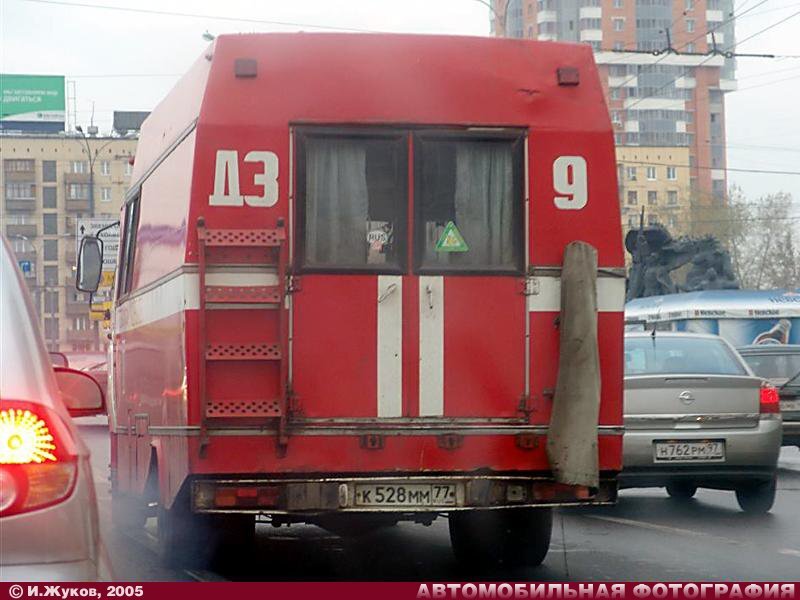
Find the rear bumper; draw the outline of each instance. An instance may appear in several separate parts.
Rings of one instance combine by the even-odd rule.
[[[488,476],[439,475],[435,476],[369,476],[326,478],[261,479],[220,477],[214,478],[204,477],[193,480],[190,485],[192,511],[198,513],[225,513],[307,515],[331,513],[429,513],[481,509],[614,504],[617,496],[617,481],[612,473],[600,478],[600,489],[592,490],[584,487],[555,484],[551,477],[530,475]],[[372,500],[378,488],[382,490],[381,496],[390,495],[392,489],[403,488],[403,498],[413,493],[415,500],[401,503],[363,503],[363,489],[372,490]],[[441,495],[436,491],[446,487],[453,495]]]
[[[720,467],[683,467],[632,469],[627,469],[619,475],[619,489],[650,487],[663,487],[669,484],[681,482],[707,488],[729,490],[747,484],[760,481],[770,481],[774,476],[776,471],[775,467],[762,467],[758,466],[738,467],[718,466]]]
[[[762,418],[756,427],[736,429],[694,429],[632,430],[626,431],[623,441],[623,470],[619,477],[620,487],[651,487],[662,486],[677,480],[694,482],[703,487],[731,489],[741,482],[772,478],[775,472],[782,439],[781,419]],[[654,444],[656,440],[690,441],[695,440],[725,440],[725,461],[721,462],[656,463],[654,459]]]

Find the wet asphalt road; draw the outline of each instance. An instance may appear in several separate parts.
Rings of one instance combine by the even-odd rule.
[[[100,508],[101,528],[118,579],[131,581],[204,580],[534,580],[662,580],[800,580],[800,450],[784,449],[781,465],[796,468],[779,470],[778,498],[770,515],[748,516],[740,511],[732,492],[700,490],[694,500],[682,503],[670,499],[663,490],[624,490],[618,506],[560,511],[555,517],[551,551],[543,565],[535,569],[493,571],[481,573],[460,569],[450,550],[447,521],[442,517],[428,527],[404,523],[357,540],[345,540],[312,526],[273,527],[258,525],[257,552],[251,556],[233,556],[202,571],[172,570],[160,565],[155,552],[155,524],[152,518],[145,529],[133,535],[116,532],[111,525],[108,477],[108,430],[99,426],[81,426],[81,431],[90,446]]]

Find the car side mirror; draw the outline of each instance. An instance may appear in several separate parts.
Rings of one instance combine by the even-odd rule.
[[[103,243],[100,238],[93,236],[86,236],[81,240],[77,268],[76,287],[79,291],[92,293],[96,292],[99,286],[102,274]]]
[[[56,380],[64,402],[69,412],[72,417],[93,416],[106,413],[105,399],[102,389],[95,379],[84,372],[65,367],[54,367]]]
[[[60,352],[52,351],[48,353],[51,361],[51,365],[55,367],[68,367],[69,363],[67,358],[65,354]]]

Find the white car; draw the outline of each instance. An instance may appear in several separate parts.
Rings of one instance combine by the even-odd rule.
[[[88,451],[70,417],[104,413],[104,399],[100,387],[88,374],[63,367],[53,367],[42,338],[28,292],[7,241],[3,238],[0,244],[0,577],[6,581],[80,581],[107,580],[111,578],[110,563],[100,537],[97,503]]]

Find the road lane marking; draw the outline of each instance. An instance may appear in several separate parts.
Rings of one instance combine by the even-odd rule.
[[[729,538],[714,535],[695,530],[691,530],[653,523],[624,518],[594,515],[580,515],[586,518],[599,520],[624,525],[675,534],[693,537],[703,537],[735,545],[744,545],[744,542]]]
[[[800,558],[800,550],[790,549],[780,549],[779,548],[778,553],[790,556],[792,556]]]

